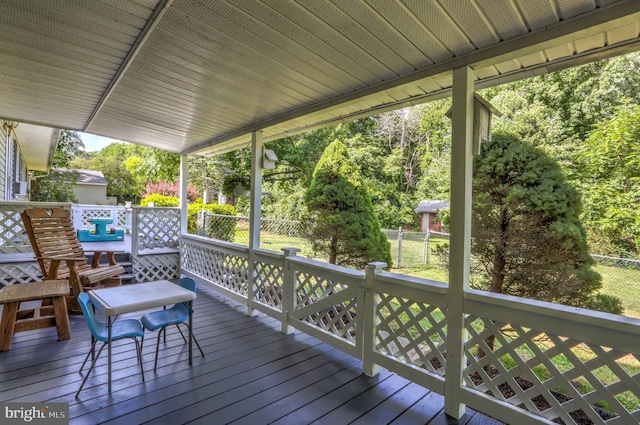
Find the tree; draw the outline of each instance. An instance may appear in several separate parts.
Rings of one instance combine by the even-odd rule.
[[[637,209],[640,204],[640,183],[637,178],[640,174],[640,106],[621,108],[613,118],[600,124],[590,135],[584,143],[577,159],[577,168],[580,172],[578,181],[585,200],[585,210],[583,217],[590,235],[597,243],[598,254],[636,258],[640,257],[640,219]]]
[[[600,277],[591,267],[593,262],[588,251],[585,233],[580,221],[581,201],[579,193],[567,183],[563,174],[556,163],[538,149],[511,136],[494,134],[492,142],[483,144],[481,154],[474,158],[472,226],[472,255],[475,267],[474,284],[492,292],[507,294],[577,306],[587,306],[594,300],[594,294],[601,286]]]
[[[370,195],[357,168],[351,160],[349,151],[343,143],[337,140],[329,145],[320,159],[314,171],[311,183],[305,195],[305,200],[308,212],[303,221],[304,227],[308,229],[308,237],[314,250],[327,255],[329,263],[362,269],[367,263],[374,261],[384,261],[391,267],[390,246],[385,235],[381,232],[379,222],[374,212]]]
[[[138,196],[141,190],[134,177],[128,169],[123,161],[116,157],[99,153],[98,155],[93,158],[88,159],[82,158],[76,158],[70,164],[70,168],[81,169],[98,170],[102,172],[107,183],[107,196],[117,197],[119,203],[123,203],[126,201],[134,201]]]
[[[30,201],[51,202],[68,202],[77,203],[78,201],[74,193],[74,186],[78,176],[73,172],[52,170],[47,174],[41,174],[35,177],[31,186]]]
[[[57,145],[52,162],[52,166],[58,168],[69,168],[69,165],[74,158],[82,156],[84,152],[84,145],[80,136],[77,132],[68,130],[62,130],[59,136]]]

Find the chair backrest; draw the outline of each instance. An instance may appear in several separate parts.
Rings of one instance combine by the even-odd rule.
[[[108,339],[104,337],[104,332],[100,331],[104,328],[105,324],[99,321],[98,320],[95,315],[92,303],[87,293],[83,292],[78,295],[78,302],[85,318],[90,331],[94,337],[96,339],[105,343]]]
[[[71,211],[61,208],[49,208],[38,207],[25,210],[20,214],[36,257],[50,257],[54,256],[82,258],[85,260],[75,264],[77,271],[91,268],[86,259],[84,251],[78,239],[71,217]],[[55,279],[65,279],[69,277],[69,271],[66,263],[62,262],[56,272]],[[38,262],[44,276],[48,275],[51,261],[39,258]]]
[[[183,277],[179,282],[180,286],[193,292],[196,292],[197,287],[197,283],[193,278],[187,277]]]

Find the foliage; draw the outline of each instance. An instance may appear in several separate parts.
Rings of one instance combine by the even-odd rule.
[[[208,204],[204,204],[200,202],[188,204],[188,233],[194,234],[198,234],[198,212],[205,211],[212,214],[232,216],[236,216],[236,211],[234,207],[230,205]],[[205,236],[216,239],[228,241],[232,242],[235,237],[236,220],[231,220],[220,217],[209,217],[207,228],[204,230]]]
[[[151,202],[157,207],[179,207],[179,199],[175,196],[171,196],[154,193],[156,194],[151,194],[143,198],[140,203],[141,206],[147,206]]]
[[[452,104],[448,99],[429,103],[423,110],[423,115],[421,123],[421,129],[426,136],[426,151],[420,162],[421,175],[417,185],[416,195],[411,205],[415,208],[421,200],[450,200],[450,151],[451,129],[451,120],[446,117],[446,113]]]
[[[380,230],[380,224],[374,213],[370,195],[357,168],[351,159],[351,154],[343,143],[337,140],[327,147],[315,169],[311,183],[305,195],[305,200],[308,210],[303,220],[303,227],[308,230],[308,237],[315,252],[320,252],[327,256],[329,263],[358,268],[362,268],[371,261],[384,261],[391,267],[390,247],[386,237]]]
[[[633,108],[621,108],[615,118],[601,123],[590,135],[583,145],[577,158],[578,168],[580,172],[578,181],[585,200],[589,207],[585,212],[584,219],[592,235],[600,242],[596,247],[598,254],[639,258],[640,254],[640,217],[636,209],[640,202],[640,113],[640,105]]]
[[[591,268],[593,261],[589,255],[584,230],[579,219],[581,204],[579,193],[567,183],[560,169],[551,159],[536,148],[507,135],[494,134],[492,142],[484,144],[480,155],[475,157],[473,179],[472,254],[477,267],[475,284],[490,291],[577,306],[585,306],[601,285],[600,276]]]
[[[96,158],[86,159],[81,158],[75,159],[71,162],[71,167],[75,169],[79,169],[98,170],[102,172],[107,183],[107,196],[114,196],[118,198],[118,202],[135,201],[138,188],[134,177],[131,173],[121,161],[112,157],[94,157]]]
[[[74,193],[74,186],[77,180],[77,173],[57,170],[51,170],[48,174],[42,173],[38,173],[32,181],[30,193],[30,200],[42,202],[68,202],[77,203],[78,201]]]
[[[56,168],[68,168],[72,160],[76,157],[82,156],[84,149],[84,145],[80,136],[77,132],[69,130],[62,130],[59,136],[57,145],[52,162],[52,166]]]
[[[145,192],[140,195],[144,199],[153,194],[157,194],[179,198],[180,191],[180,187],[179,182],[171,183],[164,181],[154,182],[156,183],[147,182]],[[198,198],[196,189],[194,187],[187,185],[187,197],[190,202],[194,202]]]

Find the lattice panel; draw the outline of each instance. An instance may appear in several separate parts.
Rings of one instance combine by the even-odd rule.
[[[20,214],[26,207],[20,206],[11,210],[9,206],[4,205],[0,213],[0,253],[16,253],[33,252],[32,248],[22,222]]]
[[[117,227],[127,227],[128,223],[128,219],[129,213],[127,209],[118,209],[117,212],[117,216],[116,223]]]
[[[303,319],[315,326],[355,344],[357,300],[354,296],[343,296],[341,293],[348,289],[348,286],[321,276],[315,276],[310,274],[299,272],[297,276],[296,289],[296,309],[314,304],[325,305],[320,301],[332,299],[331,305],[321,307],[314,313],[307,316]]]
[[[93,226],[91,220],[95,218],[102,219],[112,219],[112,209],[108,209],[97,207],[83,207],[79,210],[81,213],[81,226],[84,228],[92,228]],[[77,208],[74,212],[78,212]]]
[[[255,284],[256,286],[255,299],[260,302],[275,308],[281,311],[282,307],[283,291],[283,267],[259,262],[256,265],[256,270],[257,278]]]
[[[248,283],[248,260],[234,255],[226,254],[216,250],[185,242],[183,245],[182,268],[201,277],[239,294],[247,296],[248,291],[247,287]]]
[[[394,357],[402,361],[425,369],[432,373],[441,376],[445,376],[446,331],[447,327],[446,312],[437,307],[385,294],[380,294],[380,301],[376,307],[377,325],[375,330],[376,342],[375,350]]]
[[[160,280],[179,278],[179,266],[180,262],[179,253],[171,253],[169,254],[163,254],[139,256],[133,258],[133,270],[136,277],[136,282],[146,282]]]
[[[139,250],[170,247],[174,248],[179,246],[180,221],[179,210],[175,209],[138,209],[138,218]]]
[[[0,284],[6,286],[18,283],[23,283],[37,281],[42,281],[42,274],[38,263],[34,261],[35,262],[8,263],[0,264]]]
[[[557,335],[497,322],[474,316],[468,316],[466,326],[470,336],[465,345],[468,363],[464,376],[468,387],[553,421],[568,424],[636,424],[640,422],[640,349],[634,353],[621,352],[610,348],[586,343]]]

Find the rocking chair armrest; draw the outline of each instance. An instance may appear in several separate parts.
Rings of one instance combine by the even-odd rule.
[[[100,263],[100,259],[103,253],[106,255],[110,266],[118,265],[115,259],[115,254],[125,252],[124,250],[85,250],[84,253],[93,253],[92,257],[91,268],[98,268]]]

